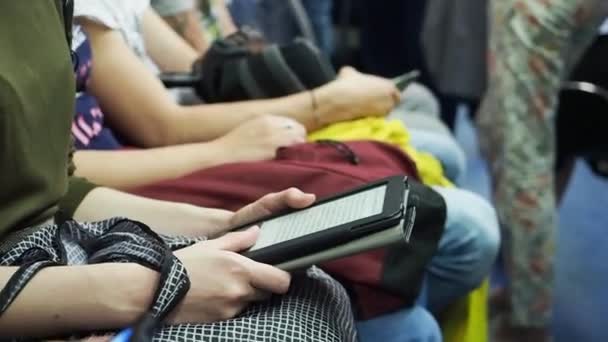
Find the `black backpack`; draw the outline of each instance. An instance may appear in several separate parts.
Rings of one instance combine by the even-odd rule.
[[[281,97],[321,86],[335,79],[336,73],[328,59],[309,40],[298,38],[286,45],[268,44],[259,33],[251,31],[240,31],[224,39],[214,42],[206,54],[194,63],[192,75],[162,74],[161,79],[167,87],[185,86],[194,88],[198,96],[207,103],[228,102]]]

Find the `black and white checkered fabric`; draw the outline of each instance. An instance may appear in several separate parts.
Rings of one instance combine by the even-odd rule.
[[[0,293],[0,315],[5,312],[29,281],[44,267],[58,265],[76,265],[115,262],[135,262],[160,272],[161,276],[155,297],[149,309],[149,316],[161,320],[178,304],[189,288],[189,281],[185,269],[171,251],[188,246],[202,240],[188,238],[159,236],[142,223],[118,218],[101,222],[82,224],[70,221],[57,225],[49,225],[36,229],[20,238],[8,248],[0,247],[0,266],[16,266],[20,267]],[[237,318],[211,324],[188,324],[159,327],[152,341],[160,342],[179,341],[186,342],[203,341],[218,342],[231,341],[357,341],[350,301],[343,287],[319,269],[311,268],[306,273],[294,276],[289,294],[274,297],[266,302],[253,305]]]

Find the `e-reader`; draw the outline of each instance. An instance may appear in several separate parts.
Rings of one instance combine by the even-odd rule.
[[[319,200],[309,207],[302,209],[292,210],[265,218],[237,228],[237,230],[256,225],[260,227],[260,235],[254,246],[242,254],[254,260],[271,264],[275,264],[327,249],[382,230],[398,225],[404,217],[407,206],[407,199],[409,192],[407,177],[403,176],[396,176],[374,182],[340,194]]]

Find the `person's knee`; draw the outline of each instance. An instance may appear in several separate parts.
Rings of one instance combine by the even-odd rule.
[[[430,89],[419,83],[413,83],[405,89],[402,93],[403,104],[408,111],[423,113],[437,117],[439,117],[440,111],[440,107],[439,102],[436,97],[431,91]]]
[[[437,188],[446,201],[447,209],[446,231],[443,237],[450,240],[446,245],[452,250],[448,251],[457,259],[460,254],[459,267],[466,276],[460,279],[469,287],[474,288],[489,274],[499,250],[500,244],[500,231],[496,211],[487,200],[472,192],[455,188]]]
[[[393,342],[438,342],[442,341],[442,337],[440,328],[436,320],[426,309],[416,306],[416,307],[400,310],[396,312],[384,315],[370,320],[357,322],[357,328],[360,342],[374,341]]]
[[[412,337],[411,341],[438,342],[442,341],[442,335],[441,330],[437,321],[431,313],[425,309],[418,307],[414,307],[412,310],[412,315],[416,316],[415,320],[415,324],[411,324]]]
[[[453,182],[457,182],[466,172],[466,156],[464,151],[455,139],[451,135],[422,129],[410,128],[411,142],[413,146],[420,150],[431,154],[440,161],[444,169],[445,176]]]

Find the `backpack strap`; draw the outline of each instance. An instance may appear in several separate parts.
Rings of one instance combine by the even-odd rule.
[[[336,72],[328,58],[310,41],[302,38],[298,38],[292,43],[281,47],[281,54],[291,70],[295,73],[307,89],[314,89],[332,81],[336,78]]]

